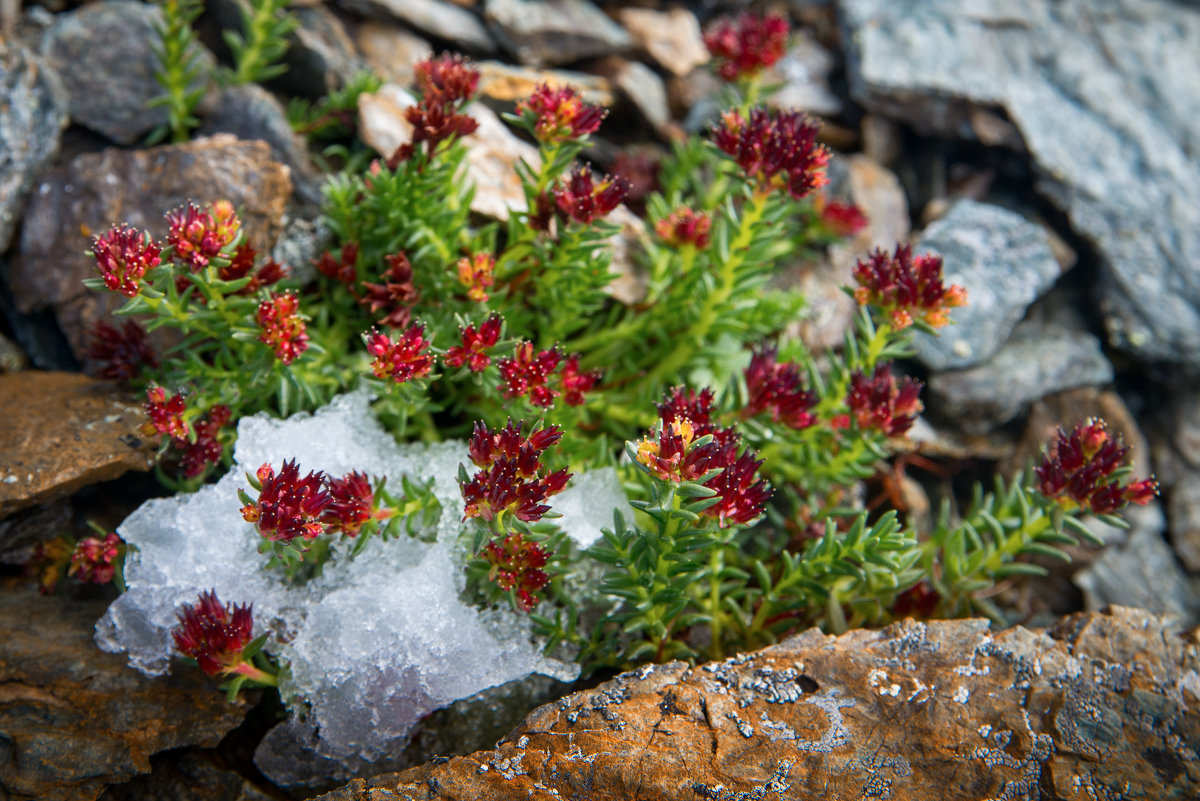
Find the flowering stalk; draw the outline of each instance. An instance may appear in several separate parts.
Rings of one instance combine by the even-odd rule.
[[[268,670],[268,665],[261,651],[267,635],[252,639],[253,623],[251,605],[221,604],[214,591],[200,593],[196,604],[186,605],[177,613],[178,625],[171,631],[175,647],[183,655],[193,659],[206,674],[212,676],[222,675],[231,678],[227,686],[231,703],[242,686],[278,686],[278,676]]]

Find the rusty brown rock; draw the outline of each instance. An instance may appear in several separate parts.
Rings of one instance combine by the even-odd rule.
[[[183,144],[134,151],[113,149],[78,156],[70,164],[52,171],[35,187],[26,210],[19,250],[10,267],[10,282],[18,310],[24,313],[52,307],[77,357],[85,350],[85,329],[96,320],[104,318],[127,299],[118,294],[88,290],[81,282],[96,270],[84,252],[90,247],[90,237],[102,233],[115,223],[127,223],[160,238],[167,232],[163,214],[191,200],[199,205],[226,198],[238,208],[250,241],[258,248],[269,251],[281,229],[281,218],[293,186],[288,168],[271,160],[271,150],[265,142],[240,140],[225,133]]]
[[[87,485],[115,478],[129,470],[148,470],[153,464],[154,444],[141,435],[138,428],[148,420],[140,406],[115,384],[73,373],[26,371],[0,376],[0,519],[17,509],[60,497]]]
[[[9,579],[0,585],[0,718],[3,757],[0,761],[0,797],[49,801],[92,801],[109,785],[151,771],[150,756],[161,751],[192,745],[213,747],[244,718],[247,703],[229,704],[211,681],[196,668],[173,671],[172,676],[150,680],[125,665],[124,657],[102,653],[92,641],[94,623],[106,609],[107,601],[39,596],[28,581]]]
[[[1200,700],[1200,653],[1195,632],[1181,635],[1163,620],[1137,610],[1117,608],[1106,614],[1074,614],[1049,630],[1011,629],[994,634],[983,620],[901,622],[881,631],[854,631],[837,638],[814,630],[759,652],[692,669],[680,663],[644,668],[538,709],[492,751],[436,762],[401,773],[354,782],[322,797],[326,801],[387,801],[391,799],[528,799],[755,801],[876,798],[903,801],[1055,798],[1065,800],[1195,798],[1200,791],[1200,717],[1193,711]]]

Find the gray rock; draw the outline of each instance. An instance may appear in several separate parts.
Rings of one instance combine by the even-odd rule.
[[[639,50],[643,51],[661,67],[676,76],[686,76],[694,69],[707,63],[712,57],[703,42],[701,29],[694,13],[684,8],[675,8],[665,11],[659,11],[654,9],[629,7],[620,9],[617,13],[619,22],[626,28]]]
[[[1169,428],[1173,433],[1173,445],[1183,459],[1191,467],[1200,469],[1200,385],[1190,384],[1178,388],[1171,396],[1169,406]]]
[[[1200,472],[1193,471],[1184,475],[1170,490],[1168,506],[1169,527],[1172,545],[1177,556],[1190,571],[1200,574]]]
[[[147,103],[163,92],[153,76],[158,67],[153,48],[160,38],[155,26],[162,26],[162,13],[158,6],[125,0],[101,0],[69,13],[58,15],[53,26],[42,36],[41,53],[60,76],[69,97],[71,119],[121,144],[132,144],[169,118],[164,107],[147,108]],[[211,53],[197,45],[201,74],[193,88],[204,86],[206,69],[215,63]]]
[[[367,20],[358,25],[355,32],[355,43],[372,70],[386,81],[407,87],[413,83],[416,63],[433,56],[433,49],[428,41],[393,23],[381,21]]]
[[[295,94],[319,99],[330,91],[343,87],[357,73],[365,68],[364,62],[357,54],[354,44],[340,18],[322,6],[304,7],[293,5],[288,11],[298,19],[300,24],[291,37],[291,43],[284,60],[289,69],[278,79],[279,85]]]
[[[587,0],[486,0],[485,16],[501,45],[523,64],[534,66],[558,65],[613,53],[633,46],[628,33]]]
[[[661,133],[667,133],[671,120],[665,85],[658,74],[641,62],[633,61],[617,56],[611,56],[602,60],[593,68],[615,87],[624,101],[654,130]]]
[[[338,0],[339,5],[379,19],[400,21],[432,36],[454,42],[460,48],[470,53],[489,54],[496,52],[496,43],[487,28],[475,14],[465,8],[440,0]]]
[[[1200,162],[1200,133],[1195,111],[1200,105],[1200,17],[1195,4],[1152,0],[1028,0],[1018,3],[962,3],[955,0],[925,0],[901,4],[880,0],[840,0],[852,96],[869,109],[902,118],[920,130],[973,137],[970,116],[979,110],[1002,110],[1016,127],[1035,164],[1039,191],[1067,213],[1074,229],[1098,250],[1102,271],[1098,289],[1110,342],[1143,358],[1183,365],[1192,373],[1200,371]]]
[[[998,207],[967,200],[955,202],[947,214],[926,229],[915,252],[932,252],[943,256],[945,283],[965,286],[968,294],[968,306],[954,309],[951,316],[955,324],[941,330],[941,336],[918,334],[916,338],[917,358],[934,370],[960,369],[980,364],[997,352],[1031,303],[1054,283],[1060,273],[1044,231],[1018,214]]]
[[[1123,515],[1132,526],[1128,541],[1122,546],[1109,548],[1100,559],[1074,577],[1074,581],[1083,590],[1086,610],[1097,610],[1113,605],[1135,606],[1155,613],[1175,615],[1187,626],[1195,625],[1200,619],[1200,590],[1195,579],[1189,577],[1183,572],[1163,537],[1164,518],[1160,503],[1155,502],[1145,507],[1130,507]]]
[[[28,194],[37,175],[48,166],[58,149],[61,133],[67,124],[67,97],[55,73],[41,65],[30,52],[15,41],[7,41],[0,36],[0,98],[5,98],[0,104],[0,253],[7,250]]]
[[[1101,386],[1113,381],[1113,367],[1102,352],[1100,340],[1087,332],[1050,325],[1023,323],[1016,328],[1011,339],[987,362],[967,369],[936,373],[929,380],[930,401],[968,433],[981,434],[1015,417],[1029,404],[1050,394],[1073,388]]]
[[[787,52],[767,73],[767,81],[781,83],[779,90],[769,98],[772,105],[783,108],[794,108],[820,115],[831,116],[838,114],[842,108],[842,101],[829,87],[829,76],[836,63],[834,55],[809,33],[803,30],[794,36]]]

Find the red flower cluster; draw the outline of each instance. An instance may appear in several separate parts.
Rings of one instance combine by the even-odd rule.
[[[713,129],[714,142],[724,152],[732,157],[747,175],[758,183],[760,191],[784,189],[797,201],[828,182],[824,170],[829,158],[829,150],[815,141],[819,126],[801,113],[788,110],[770,111],[762,107],[750,109],[748,122],[736,111],[723,113],[721,124]]]
[[[730,429],[720,429],[712,419],[712,392],[706,389],[698,395],[682,388],[675,388],[658,408],[661,422],[656,437],[647,437],[638,444],[637,460],[660,479],[675,482],[699,482],[716,493],[717,501],[699,514],[715,518],[721,528],[731,524],[747,524],[760,517],[771,491],[766,481],[757,478],[757,471],[762,463],[751,450],[737,454],[740,437]],[[702,439],[709,435],[713,438],[701,444]]]
[[[402,162],[411,158],[419,146],[424,144],[428,155],[432,155],[440,143],[455,136],[460,137],[473,133],[479,124],[471,117],[460,112],[476,91],[480,73],[469,66],[461,55],[445,55],[440,58],[422,61],[416,65],[416,81],[423,94],[420,102],[405,110],[406,119],[414,129],[411,143],[401,146],[387,161],[389,169],[394,169]]]
[[[292,292],[286,292],[281,294],[273,295],[268,299],[261,301],[256,312],[256,320],[261,330],[258,339],[272,348],[280,361],[287,366],[308,348],[308,337],[305,324],[299,315],[298,300]]]
[[[132,298],[140,292],[142,279],[146,272],[161,264],[160,248],[148,235],[125,225],[113,226],[106,234],[92,240],[92,251],[98,271],[107,289]]]
[[[242,295],[255,295],[260,289],[270,286],[286,277],[288,273],[287,268],[269,258],[255,272],[254,265],[258,255],[256,249],[249,242],[242,242],[235,250],[229,264],[219,269],[218,276],[223,281],[236,281],[250,276],[249,281],[235,294]]]
[[[341,249],[339,258],[335,258],[331,252],[325,252],[314,262],[314,266],[325,276],[341,283],[349,289],[353,291],[358,279],[356,263],[358,255],[358,244],[354,242],[347,242]]]
[[[376,377],[382,379],[391,379],[397,383],[401,383],[428,375],[432,369],[433,358],[428,351],[429,342],[424,338],[424,324],[415,324],[401,332],[398,339],[394,341],[386,334],[374,331],[366,336],[366,350],[373,356],[372,369]]]
[[[253,624],[251,606],[222,605],[213,591],[201,593],[196,604],[186,605],[177,615],[179,623],[172,631],[175,647],[184,655],[193,658],[207,675],[240,673],[239,666],[247,665],[243,652],[252,638]]]
[[[214,203],[206,210],[202,210],[189,203],[184,208],[168,212],[166,216],[168,227],[167,243],[173,248],[173,256],[187,265],[193,273],[204,269],[212,259],[217,258],[225,247],[234,241],[240,228],[240,222],[231,203],[225,199]]]
[[[482,372],[492,363],[487,351],[497,343],[504,320],[497,314],[493,313],[477,328],[472,323],[461,329],[461,337],[462,345],[449,348],[443,357],[443,361],[450,367],[462,367],[465,363],[472,372]]]
[[[556,186],[552,191],[560,217],[586,225],[607,215],[619,205],[624,197],[628,187],[624,180],[618,177],[604,176],[598,184],[594,180],[590,168],[586,166],[576,166],[564,186]]]
[[[357,471],[353,471],[344,477],[328,479],[329,504],[322,519],[330,532],[342,534],[349,537],[356,537],[366,522],[376,517],[375,494],[366,474]]]
[[[527,539],[522,533],[514,532],[485,544],[481,556],[490,565],[488,578],[505,591],[514,591],[521,608],[526,611],[531,611],[541,599],[537,594],[549,584],[550,579],[544,569],[549,556],[543,547]]]
[[[735,18],[723,17],[714,22],[704,34],[704,43],[714,57],[718,59],[717,71],[724,80],[732,82],[743,76],[751,76],[776,63],[785,54],[788,42],[789,26],[787,21],[782,15],[770,14],[761,17],[744,11]]]
[[[174,445],[183,451],[180,461],[180,466],[186,478],[195,478],[201,475],[210,464],[215,464],[220,460],[224,447],[221,441],[220,433],[231,419],[231,411],[228,406],[220,404],[214,406],[194,424],[195,441],[174,440]]]
[[[153,386],[147,389],[144,407],[150,419],[141,429],[148,437],[155,434],[166,435],[176,440],[188,441],[191,426],[183,419],[187,403],[179,392],[168,398],[163,387]]]
[[[859,286],[853,294],[860,305],[871,304],[890,316],[892,325],[899,330],[911,325],[915,316],[936,329],[949,323],[948,309],[966,304],[966,289],[957,285],[945,287],[942,277],[943,262],[940,256],[929,254],[913,258],[910,245],[897,245],[894,255],[890,256],[884,251],[878,249],[870,255],[867,261],[859,261],[854,270],[854,276]]]
[[[809,427],[818,420],[811,410],[816,404],[816,398],[803,388],[799,367],[793,363],[780,364],[777,359],[777,349],[771,345],[764,345],[754,351],[749,365],[743,373],[749,393],[749,402],[740,415],[745,419],[769,411],[773,421],[783,423],[789,427],[798,430]]]
[[[290,542],[298,538],[313,540],[326,530],[320,519],[330,503],[330,496],[326,488],[326,477],[324,473],[311,471],[302,479],[299,474],[299,468],[295,460],[284,461],[278,476],[269,463],[262,464],[256,473],[259,495],[255,501],[251,501],[246,493],[238,492],[244,504],[241,511],[244,520],[252,523],[265,539],[272,541]]]
[[[24,566],[24,575],[37,579],[39,594],[48,595],[54,593],[65,570],[70,563],[74,552],[74,546],[68,538],[60,535],[51,540],[36,544],[31,558]]]
[[[465,257],[459,260],[457,267],[459,280],[468,290],[468,296],[472,301],[485,302],[490,298],[486,290],[494,285],[494,277],[495,259],[490,253],[478,253],[469,258]]]
[[[1069,435],[1060,429],[1055,443],[1049,448],[1035,472],[1038,492],[1068,508],[1079,508],[1098,514],[1114,514],[1129,503],[1145,505],[1158,494],[1158,484],[1153,478],[1128,482],[1128,468],[1124,462],[1129,450],[1118,438],[1109,432],[1104,421],[1094,418],[1078,424]]]
[[[530,97],[516,104],[516,112],[532,124],[535,136],[542,144],[556,144],[589,135],[597,130],[607,113],[604,109],[583,102],[577,90],[568,86],[553,88],[548,84],[540,84]]]
[[[541,454],[561,439],[561,428],[551,427],[535,430],[525,435],[523,422],[515,424],[510,420],[505,428],[497,432],[489,429],[480,421],[476,422],[468,451],[471,461],[480,469],[468,482],[465,471],[460,472],[459,484],[465,503],[463,520],[476,517],[490,522],[506,512],[527,523],[537,522],[550,508],[544,500],[563,491],[572,474],[564,469],[545,475],[539,475],[542,469]]]
[[[101,363],[97,373],[101,378],[129,380],[139,375],[143,366],[157,367],[159,363],[155,352],[148,340],[145,330],[135,321],[127,319],[119,329],[100,319],[89,330],[87,356]]]
[[[358,301],[368,309],[374,315],[386,310],[386,314],[379,322],[392,328],[403,328],[411,323],[411,307],[418,299],[418,291],[413,282],[413,268],[405,253],[384,256],[387,267],[383,275],[384,283],[378,284],[363,281],[362,285],[366,292]],[[353,279],[347,285],[353,294],[357,294],[354,288]]]
[[[102,539],[98,537],[87,537],[77,542],[71,558],[71,564],[68,574],[76,577],[81,581],[102,584],[106,584],[112,581],[116,570],[116,561],[120,555],[123,541],[115,532],[110,532]]]
[[[846,402],[860,430],[876,430],[893,437],[902,436],[912,426],[923,407],[920,397],[921,382],[905,377],[899,387],[889,365],[885,364],[876,367],[872,377],[868,378],[860,371],[855,371],[851,376]]]
[[[582,405],[585,401],[585,394],[593,388],[601,376],[600,371],[579,372],[579,356],[575,353],[564,361],[561,353],[556,349],[545,350],[535,353],[533,343],[529,341],[521,341],[516,345],[513,357],[500,360],[498,365],[501,376],[505,383],[499,387],[507,399],[528,395],[533,405],[545,408],[553,407],[555,397],[561,394],[568,405]],[[562,363],[559,389],[547,384],[559,368]]]
[[[822,225],[829,233],[842,238],[853,236],[866,227],[869,221],[862,211],[854,203],[845,203],[835,200],[827,200],[820,210],[820,220]]]
[[[698,250],[702,250],[707,247],[710,241],[711,217],[703,212],[695,212],[685,206],[671,212],[668,216],[655,224],[656,233],[669,245],[676,248],[691,246]]]

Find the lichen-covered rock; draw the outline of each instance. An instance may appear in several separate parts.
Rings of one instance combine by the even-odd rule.
[[[1033,799],[1187,799],[1200,793],[1200,717],[1191,712],[1200,701],[1200,651],[1194,633],[1183,635],[1162,619],[1133,609],[1115,608],[1107,614],[1074,614],[1049,630],[1011,629],[994,634],[983,620],[902,622],[881,631],[855,631],[836,638],[813,630],[765,650],[692,669],[679,663],[644,668],[538,709],[493,750],[431,763],[405,772],[352,783],[322,797],[326,801],[569,798],[589,801],[772,800],[887,798],[893,801]]]
[[[197,668],[179,670],[169,678],[148,679],[125,665],[123,657],[102,653],[92,641],[93,626],[108,602],[60,596],[39,596],[29,581],[9,579],[0,583],[0,716],[0,798],[36,798],[45,801],[92,801],[108,785],[151,771],[150,755],[194,744],[212,748],[243,719],[249,706],[244,700],[232,705]]]

